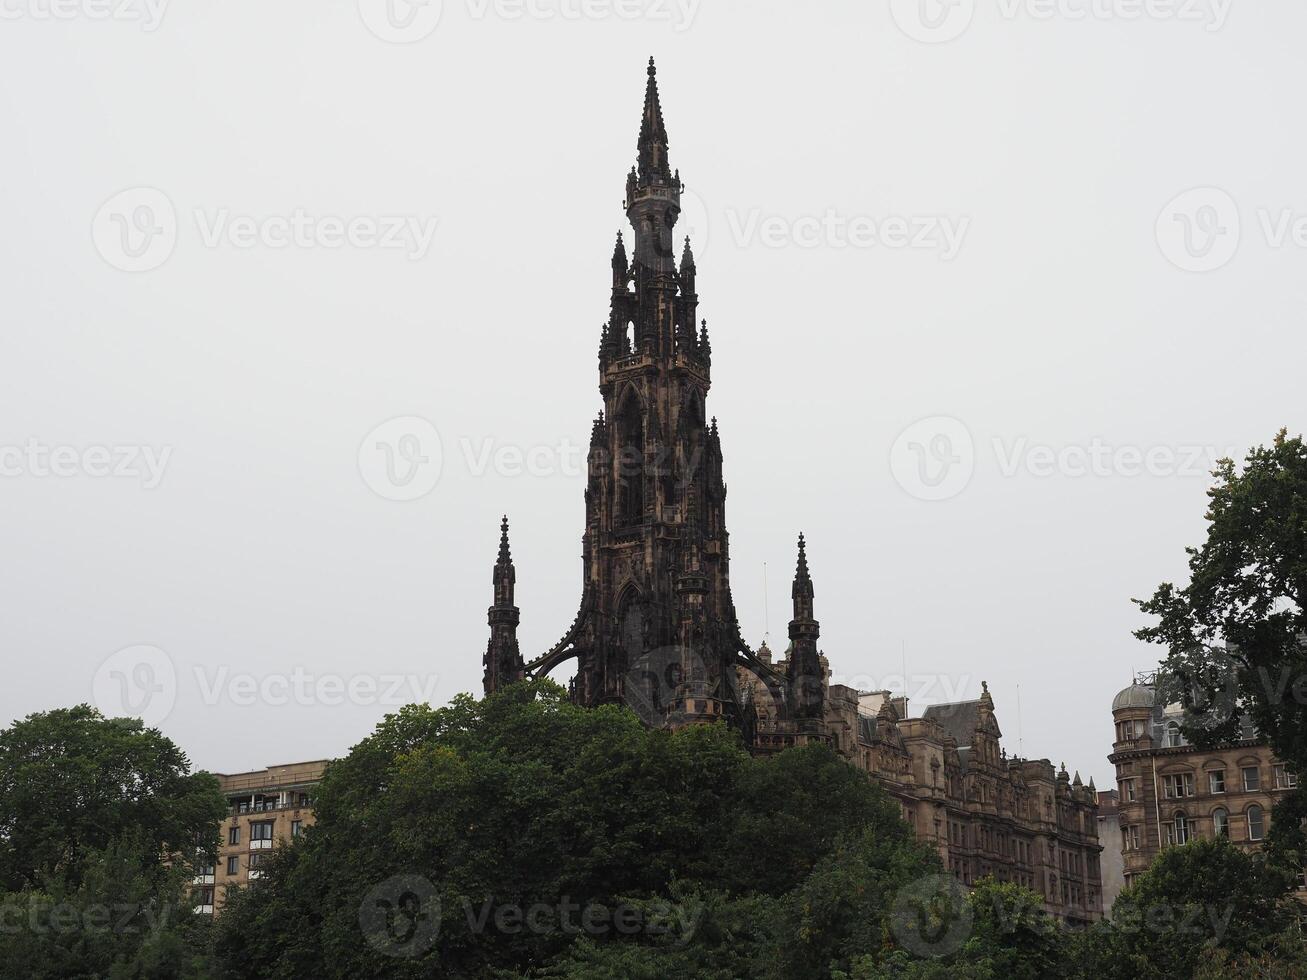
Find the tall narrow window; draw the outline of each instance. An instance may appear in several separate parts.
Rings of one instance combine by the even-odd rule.
[[[1212,814],[1214,836],[1218,838],[1222,837],[1229,838],[1229,829],[1228,814],[1226,810],[1222,808],[1216,808]]]
[[[1264,839],[1264,812],[1261,806],[1254,804],[1248,808],[1247,812],[1248,830],[1248,839],[1252,841],[1258,841]]]
[[[631,395],[626,400],[619,414],[616,430],[618,438],[616,446],[619,496],[618,501],[618,517],[621,524],[638,524],[643,518],[645,508],[644,495],[644,437],[642,420],[638,399]]]
[[[1171,819],[1171,844],[1187,844],[1189,840],[1189,818],[1185,816],[1182,810],[1175,810],[1175,817]]]

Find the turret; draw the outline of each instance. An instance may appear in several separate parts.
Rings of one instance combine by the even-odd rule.
[[[800,534],[798,542],[798,557],[792,592],[794,617],[788,626],[792,648],[787,666],[787,679],[790,691],[789,708],[791,718],[799,722],[820,722],[824,715],[825,682],[817,644],[819,636],[819,624],[813,617],[814,590],[808,567],[804,535]]]
[[[484,659],[484,690],[487,695],[523,679],[525,671],[516,636],[521,611],[515,606],[515,568],[512,561],[508,535],[508,520],[506,516],[502,519],[499,551],[492,578],[494,602],[488,611],[488,621],[491,633]]]

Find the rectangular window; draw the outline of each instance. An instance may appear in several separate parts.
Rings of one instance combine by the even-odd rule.
[[[302,831],[302,821],[298,820],[291,821],[290,833],[292,838],[299,836]]]
[[[261,853],[257,853],[249,855],[249,866],[251,870],[256,869],[263,865],[268,856],[268,855]]]
[[[1213,794],[1223,794],[1225,791],[1225,772],[1222,768],[1221,770],[1213,770],[1209,772],[1209,791]]]
[[[1170,774],[1163,777],[1163,789],[1165,798],[1172,799],[1194,796],[1193,773],[1180,773],[1178,774]]]
[[[1297,787],[1297,776],[1288,770],[1287,766],[1283,764],[1276,764],[1273,768],[1274,786],[1278,789],[1291,789]]]
[[[1260,770],[1256,767],[1243,767],[1242,771],[1243,787],[1245,792],[1251,792],[1260,790]]]
[[[239,844],[241,838],[240,827],[237,825],[229,828],[228,837],[228,841],[229,845]]]
[[[273,822],[259,822],[250,824],[251,834],[251,841],[271,841],[273,837],[273,830],[274,826]]]
[[[235,876],[239,874],[239,856],[229,856],[227,859],[227,868],[226,872],[228,876]]]
[[[1247,812],[1248,838],[1251,841],[1263,840],[1265,831],[1264,820],[1264,815],[1261,807],[1254,805],[1249,808]]]
[[[197,905],[201,911],[211,912],[213,910],[215,893],[215,888],[211,886],[207,886],[198,889],[198,900]]]

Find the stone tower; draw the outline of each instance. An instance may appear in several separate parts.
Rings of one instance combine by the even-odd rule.
[[[506,515],[501,523],[501,535],[498,558],[493,573],[494,604],[488,609],[488,618],[491,634],[484,659],[484,685],[487,692],[523,679],[524,667],[517,640],[516,632],[520,617],[519,609],[514,605],[515,570],[511,557],[508,534],[509,526]]]
[[[794,635],[798,651],[787,679],[755,656],[742,639],[730,590],[721,442],[716,421],[706,414],[712,361],[707,324],[699,321],[695,259],[687,237],[677,264],[675,233],[683,187],[678,170],[672,170],[654,63],[650,60],[635,164],[626,178],[625,208],[630,227],[630,253],[620,231],[612,254],[610,310],[599,337],[598,363],[603,409],[593,425],[588,457],[581,606],[569,630],[549,652],[525,665],[517,655],[511,590],[501,597],[496,565],[496,604],[491,610],[492,635],[486,670],[486,693],[517,677],[544,675],[571,658],[578,661],[571,696],[582,705],[628,704],[652,725],[673,727],[721,718],[749,729],[754,706],[737,691],[737,665],[755,673],[783,716],[786,703],[802,704],[803,717],[821,720],[821,695],[794,696],[789,681],[806,681],[817,663],[817,626],[811,617],[811,583],[800,543],[801,584],[796,578]]]

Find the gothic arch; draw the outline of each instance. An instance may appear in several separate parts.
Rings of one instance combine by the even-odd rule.
[[[613,420],[614,434],[614,464],[616,468],[616,514],[618,523],[624,525],[639,524],[644,518],[646,492],[644,474],[645,435],[643,402],[634,384],[627,384],[618,396]]]

